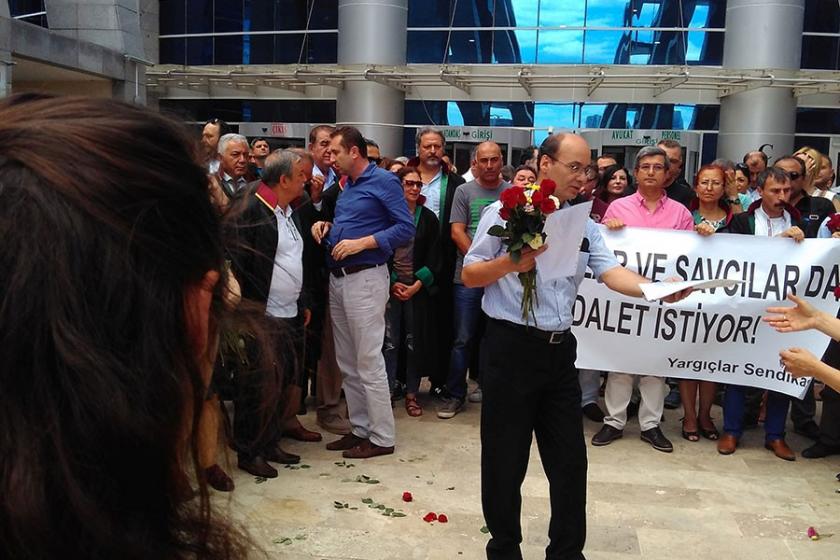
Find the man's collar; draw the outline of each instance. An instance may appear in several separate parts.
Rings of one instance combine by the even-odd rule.
[[[261,181],[254,195],[273,212],[277,207],[278,201],[278,197],[268,185]]]
[[[635,197],[636,202],[640,205],[644,205],[646,201],[643,195],[637,190],[637,191],[630,195],[631,196]],[[660,197],[656,202],[658,208],[665,204],[665,202],[668,198],[667,194],[663,188],[662,193]]]
[[[379,167],[375,163],[371,162],[365,167],[363,172],[354,180],[348,177],[347,184],[351,186],[356,184],[362,179],[367,177],[373,174],[374,170]]]

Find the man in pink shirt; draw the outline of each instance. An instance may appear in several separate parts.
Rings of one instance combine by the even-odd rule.
[[[647,146],[638,152],[634,172],[638,190],[633,194],[615,201],[609,207],[601,221],[610,229],[619,229],[626,226],[681,230],[694,230],[693,217],[684,206],[668,197],[665,190],[669,160],[665,151],[655,146]],[[622,437],[627,418],[627,408],[632,395],[634,380],[638,378],[641,397],[639,419],[642,440],[650,444],[654,449],[664,452],[673,452],[673,445],[664,435],[659,426],[663,411],[665,397],[668,391],[665,378],[610,372],[608,378],[605,395],[607,412],[602,429],[592,437],[593,446],[604,446]]]

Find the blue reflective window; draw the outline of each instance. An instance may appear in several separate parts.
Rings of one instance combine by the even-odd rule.
[[[840,28],[840,9],[836,0],[808,0],[805,4],[805,9],[803,27],[805,32],[818,32],[837,33]]]
[[[186,64],[191,65],[209,65],[213,64],[213,37],[195,37],[186,39]]]
[[[178,34],[183,34],[186,30],[186,3],[182,0],[161,0],[159,3],[160,14],[159,19],[159,31],[161,35]],[[163,50],[163,45],[164,39],[161,42],[161,50]]]
[[[577,127],[576,113],[574,104],[543,103],[536,103],[534,109],[534,127],[539,128],[555,127],[553,129],[568,129]]]
[[[186,29],[187,33],[209,33],[213,31],[213,21],[214,17],[213,8],[213,0],[189,0],[187,3],[186,20]]]
[[[560,2],[548,0],[543,0],[541,3],[539,17],[539,25],[543,27],[576,26],[583,26],[586,10],[586,4],[585,0],[564,0]]]
[[[516,30],[514,31],[496,31],[493,35],[493,63],[504,64],[513,64],[517,63],[532,64],[536,62],[536,31],[526,31]]]
[[[583,31],[540,31],[538,37],[536,62],[548,64],[573,64],[582,63],[583,59]]]
[[[539,0],[496,0],[495,10],[496,14],[496,21],[499,22],[506,20],[506,14],[510,14],[507,18],[511,23],[504,23],[505,26],[533,27],[537,25],[539,12],[538,8],[539,4]],[[498,22],[497,25],[502,25]]]
[[[598,104],[583,104],[579,109],[579,117],[578,126],[582,128],[598,128],[602,127],[602,122],[607,105]]]
[[[181,65],[186,64],[186,39],[161,39],[159,43],[159,59],[161,64],[177,64]]]
[[[801,68],[806,69],[815,69],[836,70],[840,69],[840,40],[836,37],[812,36],[803,36],[802,43],[801,64]]]
[[[618,63],[620,55],[624,52],[626,42],[629,41],[629,33],[621,31],[591,31],[587,30],[584,35],[583,62],[589,64],[611,64]]]

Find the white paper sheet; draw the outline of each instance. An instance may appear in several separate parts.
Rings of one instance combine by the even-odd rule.
[[[543,231],[546,235],[545,242],[548,247],[544,253],[537,257],[536,262],[537,271],[541,281],[549,281],[571,276],[577,273],[580,246],[584,236],[586,224],[591,212],[592,201],[567,207],[554,212],[547,217]]]
[[[647,301],[655,301],[676,293],[687,288],[702,289],[707,289],[720,287],[722,288],[744,283],[744,280],[726,279],[697,280],[693,281],[667,282],[644,283],[639,285]]]

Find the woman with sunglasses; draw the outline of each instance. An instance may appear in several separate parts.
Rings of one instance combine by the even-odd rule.
[[[405,408],[408,415],[415,417],[422,415],[423,410],[416,400],[423,371],[433,367],[436,362],[436,339],[433,312],[434,307],[429,300],[437,292],[436,277],[440,274],[439,259],[439,222],[433,212],[423,206],[424,198],[421,194],[422,180],[416,167],[406,166],[397,171],[397,177],[401,180],[409,212],[413,216],[416,232],[414,239],[406,245],[396,249],[389,265],[391,272],[391,295],[386,313],[386,332],[383,352],[392,395],[397,393],[397,371],[405,371]],[[404,352],[400,351],[404,344]]]

